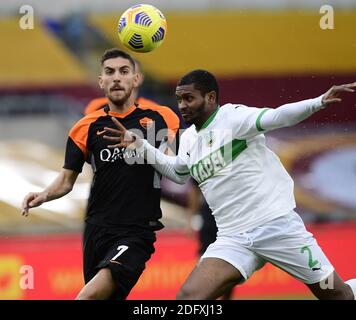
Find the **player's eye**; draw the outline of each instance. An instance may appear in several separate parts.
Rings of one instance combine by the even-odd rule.
[[[115,71],[113,69],[105,69],[105,74],[111,74]]]

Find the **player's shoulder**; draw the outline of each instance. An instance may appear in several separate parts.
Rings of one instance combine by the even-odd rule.
[[[156,102],[150,99],[140,96],[139,98],[138,96],[137,102],[139,105],[150,106],[158,106],[160,105]]]
[[[184,130],[182,134],[181,135],[181,141],[186,140],[188,140],[197,135],[196,128],[195,130],[195,125],[192,125],[190,126]]]
[[[235,112],[248,110],[248,109],[252,108],[252,107],[239,103],[228,103],[223,105],[222,105],[219,112],[222,111],[222,113]]]
[[[152,111],[156,111],[160,113],[170,114],[171,115],[179,117],[175,114],[175,113],[170,107],[157,104],[158,103],[150,102],[152,103],[147,102],[150,100],[144,99],[146,100],[140,103],[139,103],[138,107],[142,109],[151,109]]]
[[[87,105],[84,110],[84,114],[87,115],[100,109],[104,107],[108,102],[108,101],[107,97],[98,97],[100,98],[95,98],[90,101]]]
[[[170,107],[156,104],[147,104],[141,103],[137,106],[141,109],[146,110],[150,110],[154,112],[158,112],[160,115],[164,120],[169,128],[170,128],[177,131],[180,126],[180,120],[178,116]]]
[[[239,103],[228,103],[220,107],[220,111],[219,112],[224,118],[235,115],[239,115],[241,117],[245,116],[249,116],[253,114],[257,114],[263,110],[265,108],[261,108],[249,106]]]
[[[104,110],[105,109],[101,109],[90,113],[86,115],[80,119],[73,125],[72,130],[79,128],[87,127],[92,123],[96,121],[99,117],[107,115],[106,114]]]

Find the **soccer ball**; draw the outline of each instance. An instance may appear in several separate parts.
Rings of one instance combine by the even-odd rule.
[[[140,4],[131,7],[124,12],[120,18],[118,25],[118,32],[121,42],[128,48],[136,52],[148,52],[153,50],[161,45],[167,33],[167,23],[165,18],[161,11],[151,5],[144,4]]]

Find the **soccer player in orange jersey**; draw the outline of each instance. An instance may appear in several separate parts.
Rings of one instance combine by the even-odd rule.
[[[108,148],[106,142],[102,137],[106,127],[114,125],[111,119],[119,119],[125,126],[147,138],[154,136],[153,144],[161,149],[166,149],[167,142],[177,133],[180,126],[178,117],[169,107],[138,104],[132,92],[140,86],[140,78],[135,68],[135,64],[130,55],[117,49],[112,49],[104,53],[101,62],[101,73],[99,77],[99,85],[105,93],[107,101],[103,108],[88,114],[77,122],[70,131],[67,143],[64,165],[54,182],[41,192],[31,192],[23,199],[22,214],[27,217],[31,208],[39,206],[45,202],[59,198],[70,192],[85,162],[90,160],[94,175],[88,202],[83,241],[83,262],[85,285],[77,297],[82,300],[103,299],[125,299],[144,271],[146,263],[154,252],[154,244],[156,240],[156,232],[164,227],[160,221],[162,214],[160,206],[160,175],[134,150],[127,148]]]

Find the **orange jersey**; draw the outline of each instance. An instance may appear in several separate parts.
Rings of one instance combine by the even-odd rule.
[[[146,162],[135,150],[123,148],[108,148],[109,142],[102,137],[101,133],[105,127],[116,128],[111,117],[115,117],[129,130],[134,130],[158,149],[165,141],[164,137],[176,134],[180,126],[178,116],[168,107],[161,106],[133,105],[124,113],[110,112],[108,104],[101,109],[84,117],[76,123],[70,131],[67,143],[64,168],[81,172],[85,161],[89,159],[95,175],[93,180],[88,204],[86,222],[107,227],[131,225],[147,225],[149,221],[161,219],[159,176],[151,165]]]
[[[108,104],[108,100],[106,97],[102,97],[100,98],[96,98],[90,101],[84,110],[84,115],[87,115],[98,110],[102,108],[107,104]],[[151,100],[141,97],[140,96],[137,100],[137,103],[140,104],[148,106],[156,106],[159,105],[155,102]]]

